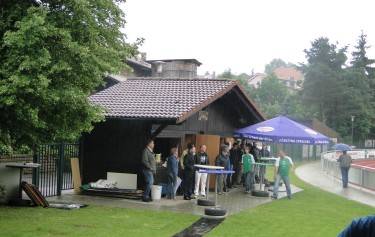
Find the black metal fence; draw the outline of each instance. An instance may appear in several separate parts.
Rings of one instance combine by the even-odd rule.
[[[62,190],[72,189],[73,187],[70,158],[79,158],[79,144],[71,143],[59,143],[57,144],[44,144],[40,145],[38,151],[33,155],[16,155],[0,157],[0,162],[15,162],[19,163],[30,162],[41,164],[39,168],[35,169],[27,168],[23,169],[23,181],[35,184],[44,196],[60,196]]]
[[[65,143],[60,143],[58,144],[46,144],[40,145],[39,150],[34,157],[34,162],[41,164],[39,171],[36,170],[33,176],[33,183],[36,184],[44,196],[57,196],[61,195],[61,191],[73,188],[70,158],[79,158],[79,145],[72,143],[69,144]]]

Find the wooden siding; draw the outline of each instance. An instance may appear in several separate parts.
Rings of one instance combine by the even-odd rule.
[[[220,147],[220,137],[215,135],[201,135],[197,134],[195,138],[196,152],[199,152],[201,144],[202,145],[206,145],[207,150],[206,151],[209,157],[210,165],[215,165],[215,161],[216,157],[219,153]],[[210,180],[210,189],[213,189],[215,186],[215,175],[211,175]]]
[[[140,168],[142,152],[146,145],[146,141],[150,136],[151,125],[144,122],[113,120],[106,120],[108,121],[96,125],[93,131],[89,134],[85,134],[82,139],[83,149],[83,158],[81,165],[83,184],[96,181],[100,179],[106,179],[107,172],[133,173],[138,175],[138,184],[142,183],[140,172]]]
[[[145,142],[148,137],[161,126],[161,122],[152,122],[148,120],[123,120],[109,119],[106,121],[95,125],[94,130],[89,134],[84,134],[81,140],[83,155],[81,163],[82,177],[83,184],[96,181],[100,179],[105,179],[107,172],[131,173],[138,174],[138,178],[137,187],[142,189],[144,181],[141,172],[141,158],[142,152],[146,145]],[[187,146],[188,142],[192,142],[198,147],[203,141],[209,150],[210,162],[213,165],[223,138],[231,137],[234,130],[260,122],[257,113],[244,102],[238,90],[233,89],[223,96],[202,109],[208,113],[208,121],[202,121],[198,120],[198,111],[181,123],[176,125],[169,125],[155,138],[155,153],[164,153],[163,157],[167,156],[171,147],[177,143],[181,153]],[[155,176],[155,184],[167,182],[164,168],[158,166],[157,174]]]
[[[161,72],[158,72],[158,64],[156,63],[152,63],[152,70],[151,75],[152,77],[173,78],[175,77],[180,78],[196,78],[197,76],[197,66],[195,63],[179,61],[174,61],[170,62],[165,62],[161,64],[162,70]]]
[[[198,112],[190,117],[180,125],[168,125],[157,137],[174,137],[183,138],[187,134],[200,134],[217,135],[221,137],[232,137],[232,132],[238,129],[261,121],[256,120],[248,111],[244,109],[240,101],[235,99],[234,92],[230,95],[227,95],[220,98],[205,108],[204,111],[208,112],[208,121],[202,121],[198,120]],[[154,132],[160,125],[155,123],[152,127]]]

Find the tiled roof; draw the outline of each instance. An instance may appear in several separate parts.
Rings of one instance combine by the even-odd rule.
[[[279,79],[284,80],[292,80],[294,81],[303,80],[303,74],[298,70],[294,68],[276,68],[274,71],[275,74]]]
[[[255,73],[254,75],[250,76],[250,78],[248,80],[249,82],[255,79],[256,78],[261,78],[261,80],[266,77],[266,74],[264,73]]]
[[[126,59],[127,61],[138,65],[142,67],[144,67],[150,69],[151,69],[151,65],[148,63],[139,58],[133,57]]]
[[[102,105],[107,111],[103,114],[108,118],[127,118],[173,119],[177,122],[183,121],[192,111],[196,111],[206,106],[229,91],[231,89],[239,83],[231,80],[199,79],[182,79],[160,78],[132,78],[117,84],[89,97],[89,99],[92,103]]]

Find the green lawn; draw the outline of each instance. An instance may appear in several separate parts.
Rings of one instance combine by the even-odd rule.
[[[2,206],[0,210],[0,236],[136,236],[171,236],[194,223],[200,217],[193,215],[181,214],[163,211],[150,211],[91,206],[78,210],[69,211],[50,208],[16,208]],[[354,218],[375,213],[375,208],[357,203],[316,188],[302,181],[292,174],[292,183],[305,190],[294,195],[292,200],[280,199],[228,217],[224,222],[209,233],[207,236],[287,236],[335,236]]]
[[[317,188],[302,181],[293,172],[291,175],[291,183],[305,190],[293,195],[292,201],[284,198],[272,202],[240,213],[229,217],[220,225],[209,233],[207,236],[231,236],[256,235],[257,237],[264,236],[322,236],[326,237],[331,236],[336,236],[340,232],[355,218],[367,215],[371,215],[375,213],[375,208],[353,201],[347,199]],[[273,175],[273,170],[267,170],[267,176]],[[296,164],[297,168],[301,163]]]
[[[31,236],[133,236],[170,236],[180,231],[200,218],[194,215],[186,215],[169,212],[155,211],[150,211],[105,207],[88,206],[79,210],[65,210],[39,207],[35,208],[18,208],[0,207],[0,236],[8,237]]]

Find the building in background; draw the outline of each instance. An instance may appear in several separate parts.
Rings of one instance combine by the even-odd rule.
[[[197,69],[202,63],[195,59],[165,59],[163,60],[147,60],[145,61],[151,65],[151,77],[164,78],[197,78]]]
[[[280,67],[275,69],[274,72],[277,78],[283,82],[291,92],[301,89],[301,86],[304,80],[304,76],[303,76],[302,72],[301,72],[295,68],[284,68]]]
[[[266,74],[264,73],[256,73],[252,75],[247,78],[244,79],[247,79],[249,87],[253,87],[258,88],[262,81],[266,76]],[[243,75],[242,73],[241,75]]]

